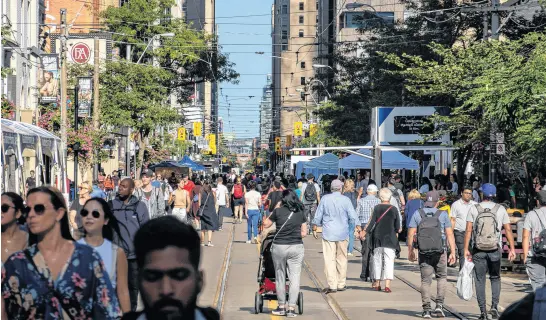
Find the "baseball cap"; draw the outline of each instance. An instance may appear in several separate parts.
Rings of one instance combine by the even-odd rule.
[[[484,196],[487,197],[492,197],[496,195],[496,188],[493,184],[487,183],[482,185],[482,191]]]
[[[541,205],[546,203],[546,190],[541,190],[537,192],[536,198],[539,202]]]
[[[154,172],[153,171],[149,169],[146,169],[142,171],[141,175],[142,176],[140,177],[145,176],[150,178],[154,176]]]
[[[314,179],[315,178],[313,174],[309,173],[307,176],[308,181],[310,179]]]
[[[438,191],[430,191],[426,193],[426,201],[424,204],[425,207],[434,207],[439,200],[440,198]]]
[[[378,192],[378,187],[374,184],[370,184],[369,186],[368,184],[367,191],[374,192]]]
[[[338,179],[336,179],[331,182],[331,188],[334,189],[341,189],[343,186],[343,182]]]

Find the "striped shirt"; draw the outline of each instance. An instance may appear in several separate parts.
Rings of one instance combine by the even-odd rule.
[[[358,202],[356,211],[362,226],[365,226],[368,222],[373,212],[374,207],[381,202],[380,201],[376,196],[368,195],[365,197],[360,199]]]

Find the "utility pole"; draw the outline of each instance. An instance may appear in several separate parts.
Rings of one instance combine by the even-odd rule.
[[[67,14],[67,10],[63,8],[64,9],[60,9],[61,23],[61,27],[63,31],[61,38],[61,102],[60,106],[61,110],[61,122],[60,126],[61,131],[62,159],[62,174],[61,172],[63,191],[66,193],[70,192],[66,177],[67,173],[67,43],[68,37]]]
[[[78,174],[79,158],[78,153],[80,149],[79,143],[74,143],[74,145],[72,146],[74,158],[74,179],[73,177],[74,185],[74,201],[78,201]],[[79,85],[77,84],[74,89],[74,130],[77,132],[79,124],[79,96],[78,98],[79,92]]]
[[[126,176],[130,176],[131,168],[130,164],[131,162],[131,152],[130,148],[131,144],[130,141],[131,131],[131,127],[129,126],[127,127],[126,148],[126,159],[125,174]],[[129,43],[126,47],[126,58],[127,62],[131,63],[131,46]]]
[[[99,38],[94,36],[94,58],[93,89],[93,128],[95,131],[99,130],[100,107],[99,100],[99,74],[100,70],[99,53]],[[99,152],[98,148],[95,152],[93,179],[97,179],[98,175],[99,165],[99,160],[98,158]]]

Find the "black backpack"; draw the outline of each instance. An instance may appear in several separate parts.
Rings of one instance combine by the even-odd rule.
[[[419,209],[418,212],[421,217],[421,221],[417,227],[417,231],[416,244],[420,254],[429,255],[441,255],[444,251],[444,243],[442,235],[441,224],[439,218],[442,212],[439,210],[433,213],[426,213],[423,209]]]
[[[533,239],[533,245],[532,247],[534,254],[535,257],[546,258],[546,230],[537,210],[534,210],[535,214],[536,214],[541,226],[542,230],[539,234],[537,238]]]
[[[313,202],[317,200],[316,190],[315,187],[314,183],[308,183],[304,191],[304,199],[309,202]]]

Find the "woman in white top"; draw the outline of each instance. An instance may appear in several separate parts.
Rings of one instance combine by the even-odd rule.
[[[257,243],[258,229],[258,224],[260,216],[260,209],[262,205],[261,194],[255,190],[256,186],[256,181],[251,181],[247,184],[250,191],[246,192],[244,197],[245,199],[245,215],[247,219],[247,224],[248,238],[247,243]],[[254,238],[251,236],[254,235]]]
[[[100,198],[92,198],[86,202],[80,213],[83,224],[84,233],[84,237],[77,242],[88,245],[97,251],[101,257],[105,265],[105,269],[109,275],[112,285],[116,291],[122,312],[126,313],[131,311],[130,300],[128,286],[128,265],[126,256],[123,249],[112,243],[114,232],[119,232],[117,221],[112,212],[107,202]]]

